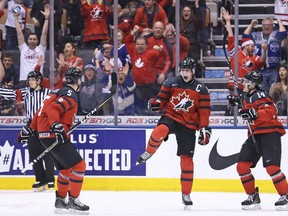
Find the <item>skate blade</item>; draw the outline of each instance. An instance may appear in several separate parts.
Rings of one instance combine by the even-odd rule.
[[[42,192],[46,191],[46,187],[44,185],[43,187],[35,188],[33,188],[33,191],[36,192]]]
[[[80,215],[89,215],[89,210],[87,211],[81,211],[73,209],[69,209],[69,213],[71,214]]]
[[[54,188],[48,188],[48,190],[46,191],[50,192],[54,192]]]
[[[60,208],[56,208],[54,211],[55,214],[69,214],[69,209]]]
[[[260,210],[261,209],[261,205],[259,204],[251,204],[253,205],[245,206],[242,205],[242,210]]]
[[[278,206],[275,207],[277,211],[288,211],[288,204],[284,205]]]
[[[192,205],[184,205],[184,210],[187,211],[191,211],[192,209]]]

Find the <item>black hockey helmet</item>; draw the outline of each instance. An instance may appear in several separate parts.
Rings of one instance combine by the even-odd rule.
[[[38,80],[42,80],[42,76],[43,77],[41,73],[42,72],[36,71],[30,71],[27,76],[27,80],[30,78],[35,78],[38,82]]]
[[[77,84],[78,79],[81,79],[82,73],[83,72],[79,69],[75,67],[72,67],[68,69],[67,70],[65,74],[66,83],[69,84]]]
[[[180,71],[182,69],[180,68],[191,69],[192,73],[193,72],[194,74],[196,65],[194,60],[195,59],[193,59],[189,57],[185,57],[179,64]]]
[[[257,85],[261,85],[262,81],[263,83],[263,78],[262,74],[255,71],[251,71],[247,73],[244,78],[256,84]]]

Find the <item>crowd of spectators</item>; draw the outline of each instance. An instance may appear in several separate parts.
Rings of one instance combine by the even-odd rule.
[[[50,18],[45,11],[49,8],[49,0],[1,0],[0,5],[0,16],[4,16],[6,10],[5,32],[6,32],[2,47],[2,64],[0,78],[1,88],[23,88],[26,84],[27,74],[31,71],[36,69],[47,75],[43,79],[44,85],[53,89],[61,87],[65,82],[64,74],[68,67],[76,67],[83,71],[83,82],[79,94],[80,102],[78,115],[84,115],[97,106],[109,91],[111,84],[111,73],[114,69],[114,62],[118,62],[118,99],[113,99],[95,115],[111,115],[115,112],[114,105],[117,101],[118,115],[153,115],[147,108],[147,101],[158,93],[161,85],[166,79],[177,74],[176,67],[176,47],[175,8],[176,0],[144,0],[118,1],[118,42],[117,47],[113,47],[113,35],[114,31],[113,16],[113,0],[54,0],[54,9],[50,9],[54,19],[54,45],[56,65],[53,74],[48,66],[49,62],[45,62],[45,53],[50,51],[48,26]],[[258,20],[252,20],[251,23],[243,33],[243,38],[250,38],[253,44],[242,45],[239,51],[247,54],[250,48],[254,56],[263,56],[255,69],[259,70],[265,78],[264,85],[265,90],[272,92],[275,98],[285,98],[279,92],[286,94],[286,84],[280,92],[279,83],[285,84],[281,79],[279,66],[287,54],[287,35],[285,27],[279,17],[277,27],[273,29],[273,19],[266,17],[262,22],[263,32],[254,32],[254,27],[258,24]],[[199,66],[202,56],[209,56],[208,47],[209,30],[206,25],[207,9],[205,0],[180,0],[180,60],[187,56],[192,57]],[[0,97],[0,115],[14,115],[23,113],[18,102],[10,102]],[[18,50],[20,68],[14,66],[15,54]],[[34,33],[27,27],[27,19],[34,25]],[[201,70],[195,73],[197,78],[204,77]],[[117,49],[119,60],[114,61],[113,55]],[[249,70],[245,62],[242,68]],[[263,43],[267,43],[267,52],[264,48]],[[17,6],[21,7],[19,11],[14,11]],[[233,85],[228,87],[232,94]],[[85,55],[77,54],[84,50]],[[226,14],[226,21],[231,18]],[[272,89],[278,87],[278,91]],[[8,111],[6,107],[12,107]],[[232,58],[234,53],[230,53]]]

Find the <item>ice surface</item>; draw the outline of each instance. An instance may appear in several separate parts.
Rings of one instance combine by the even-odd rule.
[[[287,215],[286,211],[280,212],[275,210],[274,203],[280,197],[276,194],[260,194],[262,210],[258,211],[245,211],[241,210],[240,202],[248,197],[243,193],[219,193],[197,192],[192,192],[191,197],[194,203],[191,211],[185,211],[181,202],[181,193],[177,192],[141,192],[93,191],[83,191],[81,194],[81,201],[90,206],[90,215],[105,216],[172,216],[188,215],[201,216],[230,216],[239,215],[268,216]],[[55,215],[54,210],[55,192],[7,191],[4,190],[0,192],[0,215],[5,216],[12,215],[17,216],[21,215],[34,216],[32,215],[46,216]]]

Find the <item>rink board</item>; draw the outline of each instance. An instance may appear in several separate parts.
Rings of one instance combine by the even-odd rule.
[[[81,128],[73,133],[71,139],[85,160],[87,167],[83,188],[85,190],[113,190],[180,191],[180,182],[179,178],[180,174],[179,159],[176,155],[177,146],[175,136],[170,134],[168,141],[163,143],[156,153],[146,164],[135,166],[136,159],[145,149],[146,143],[153,129],[135,128],[136,129],[127,128],[94,128]],[[236,127],[227,128],[213,127],[213,134],[209,145],[205,146],[196,145],[194,157],[194,180],[193,191],[216,191],[239,192],[243,191],[236,169],[237,154],[240,150],[242,143],[247,139],[247,130],[242,128]],[[21,127],[16,127],[12,128],[1,128],[0,149],[0,189],[30,189],[34,179],[31,166],[25,175],[21,174],[21,170],[29,164],[29,156],[27,148],[17,143],[16,137]],[[260,186],[262,192],[275,192],[273,185],[260,160],[256,168],[252,170],[255,178],[257,186]],[[287,176],[288,168],[288,140],[287,135],[282,137],[282,170]],[[217,151],[213,148],[217,141]]]

